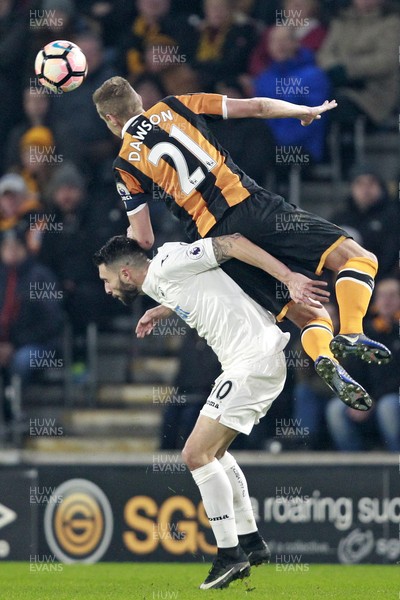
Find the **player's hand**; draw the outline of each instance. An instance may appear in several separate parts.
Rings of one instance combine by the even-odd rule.
[[[133,230],[131,225],[129,225],[128,229],[127,227],[127,232],[126,234],[128,238],[135,239],[134,237]]]
[[[295,303],[302,303],[313,307],[322,308],[322,303],[329,303],[330,291],[320,288],[324,288],[328,285],[326,281],[313,280],[302,274],[293,272],[285,283],[288,287],[291,298]]]
[[[169,317],[168,316],[174,312],[167,307],[160,305],[146,311],[142,317],[139,320],[136,327],[135,332],[138,338],[143,338],[151,333],[156,325],[160,319]]]
[[[301,120],[301,125],[306,126],[310,125],[313,121],[317,119],[321,119],[321,115],[325,112],[333,109],[337,107],[337,103],[336,100],[329,101],[327,99],[322,105],[314,107],[308,107],[307,113]]]

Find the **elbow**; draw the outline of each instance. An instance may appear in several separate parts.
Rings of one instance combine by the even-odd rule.
[[[254,101],[253,116],[259,118],[268,118],[271,108],[271,99],[264,97],[253,98]]]
[[[153,247],[154,243],[154,236],[146,236],[146,237],[139,239],[136,240],[141,247],[142,248],[145,250],[149,250]]]

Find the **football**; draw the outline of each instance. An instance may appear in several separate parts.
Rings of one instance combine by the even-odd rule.
[[[72,91],[81,85],[87,74],[87,64],[86,57],[78,46],[70,41],[62,40],[57,40],[48,44],[37,54],[35,62],[35,71],[41,84],[55,92],[61,91],[66,92]]]

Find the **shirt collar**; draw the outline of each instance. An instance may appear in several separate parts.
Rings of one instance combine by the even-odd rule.
[[[121,138],[123,138],[128,128],[142,113],[139,114],[134,116],[129,119],[124,125],[121,132]]]

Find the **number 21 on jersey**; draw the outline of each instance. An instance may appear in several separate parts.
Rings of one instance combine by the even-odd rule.
[[[180,149],[171,142],[160,142],[153,147],[148,155],[148,159],[154,166],[158,166],[161,157],[165,155],[169,156],[174,162],[178,176],[181,188],[184,194],[188,195],[205,179],[206,175],[204,171],[200,166],[190,174],[186,159]],[[169,135],[180,142],[189,151],[206,167],[207,171],[211,171],[217,164],[215,160],[187,135],[180,129],[173,124]]]

